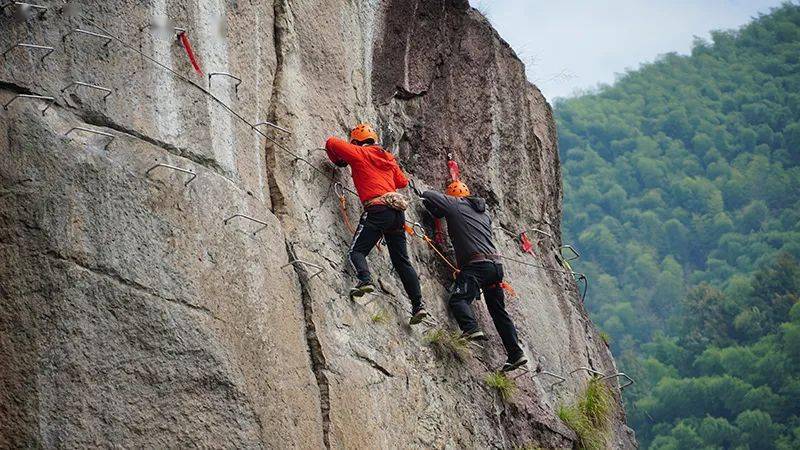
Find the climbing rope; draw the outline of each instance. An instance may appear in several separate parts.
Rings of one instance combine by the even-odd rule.
[[[339,200],[339,208],[345,225],[352,235],[355,233],[355,229],[350,221],[349,217],[347,213],[347,207],[346,198],[343,191],[343,185],[339,182],[334,183],[334,192],[337,196]]]
[[[424,229],[419,222],[413,222],[410,227],[408,224],[404,225],[405,230],[409,235],[418,237],[425,241],[428,245],[453,271],[453,278],[455,278],[460,271],[435,245],[432,239],[426,234]],[[419,234],[417,231],[418,228]]]

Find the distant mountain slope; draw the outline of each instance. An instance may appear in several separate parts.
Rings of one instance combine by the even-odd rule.
[[[618,82],[595,93],[560,102],[555,106],[564,168],[564,236],[585,254],[580,270],[588,273],[591,283],[587,304],[599,326],[608,334],[622,360],[622,369],[638,373],[643,380],[631,394],[633,420],[643,444],[652,448],[725,448],[758,441],[749,448],[800,448],[800,384],[797,348],[800,310],[797,305],[800,276],[796,263],[800,250],[800,5],[786,4],[737,31],[715,32],[711,43],[698,40],[690,56],[668,55],[622,77]],[[719,405],[719,397],[705,398],[716,390],[763,400]],[[675,395],[687,397],[686,404],[675,404]]]

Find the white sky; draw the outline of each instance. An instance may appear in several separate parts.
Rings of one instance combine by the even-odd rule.
[[[685,55],[690,51],[694,36],[708,39],[710,30],[736,28],[748,22],[760,13],[768,13],[771,7],[780,6],[782,0],[469,0],[471,5],[488,14],[490,21],[526,64],[528,78],[538,86],[549,100],[570,95],[579,90],[592,88],[601,83],[612,83],[617,73],[636,68],[642,63],[652,61],[659,55],[674,51]]]

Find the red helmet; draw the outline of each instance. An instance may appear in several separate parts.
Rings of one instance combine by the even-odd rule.
[[[448,186],[446,190],[446,194],[451,196],[458,197],[466,197],[470,196],[470,192],[466,184],[460,181],[452,181]]]
[[[365,123],[361,123],[351,130],[350,137],[351,141],[355,141],[359,143],[364,143],[371,139],[373,144],[378,142],[378,135],[370,125]]]

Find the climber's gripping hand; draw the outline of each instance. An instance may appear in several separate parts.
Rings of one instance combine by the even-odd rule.
[[[409,186],[417,197],[422,198],[422,192],[418,190],[413,180],[409,179]]]

